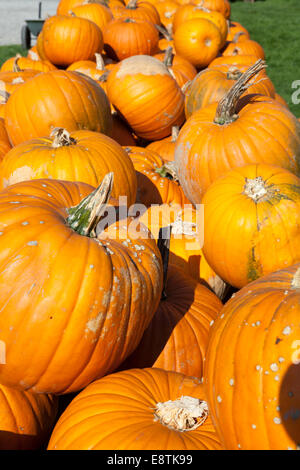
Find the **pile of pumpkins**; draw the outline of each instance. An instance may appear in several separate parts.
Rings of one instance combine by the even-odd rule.
[[[0,145],[0,449],[222,450],[297,449],[300,444],[300,124],[267,76],[264,50],[242,25],[230,19],[230,0],[60,0],[55,15],[47,18],[34,46],[25,57],[11,57],[1,66]],[[108,224],[106,214],[118,215]]]

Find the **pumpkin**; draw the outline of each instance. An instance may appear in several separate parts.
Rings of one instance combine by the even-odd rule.
[[[210,327],[213,323],[222,307],[222,303],[212,291],[188,276],[175,265],[169,264],[162,298],[156,311],[137,348],[121,366],[124,369],[152,367],[179,372],[189,376],[202,378],[203,372],[203,359],[205,355]]]
[[[230,20],[229,25],[229,27],[227,37],[227,41],[230,42],[235,38],[236,38],[238,33],[244,33],[240,35],[238,37],[239,40],[250,39],[250,36],[248,30],[238,22]]]
[[[175,0],[160,0],[155,3],[155,7],[157,10],[159,14],[161,24],[168,30],[166,31],[172,32],[173,30],[172,26],[173,22],[173,19],[179,6],[179,3]]]
[[[184,120],[184,95],[175,80],[171,75],[167,67],[157,59],[149,56],[140,55],[131,57],[123,60],[115,66],[109,75],[107,81],[107,93],[110,101],[118,112],[133,130],[137,136],[150,141],[164,138],[171,134],[172,126],[182,124]]]
[[[105,93],[99,85],[93,80],[76,72],[60,70],[55,70],[50,72],[37,74],[32,80],[28,80],[13,93],[7,101],[5,123],[10,139],[14,145],[37,137],[48,136],[55,127],[67,128],[69,132],[81,129],[90,130],[107,134],[111,132],[112,121],[109,101]]]
[[[60,179],[68,181],[80,181],[97,187],[108,171],[115,171],[114,186],[111,197],[127,196],[129,205],[135,203],[137,185],[135,171],[131,160],[121,146],[111,138],[103,134],[91,131],[80,130],[69,133],[66,129],[57,128],[52,132],[50,137],[39,138],[22,143],[12,148],[5,156],[0,165],[0,189],[24,180],[45,178]]]
[[[197,71],[195,67],[189,62],[185,59],[176,54],[173,53],[173,47],[168,47],[164,53],[155,54],[154,57],[163,62],[169,70],[171,74],[174,78],[180,87],[181,89],[188,82],[192,80],[197,75]]]
[[[72,9],[84,4],[98,4],[102,5],[105,3],[109,3],[109,2],[105,0],[105,2],[102,0],[60,0],[57,6],[56,14],[59,15],[67,15]]]
[[[159,38],[158,47],[159,51],[158,54],[166,51],[168,47],[172,47],[172,48],[175,54],[176,52],[174,49],[174,43],[172,33],[171,33],[164,27],[160,25],[156,25],[156,27],[160,34]]]
[[[112,186],[112,174],[108,174],[98,189],[84,183],[45,179],[28,181],[15,184],[0,192],[0,248],[2,267],[0,272],[1,312],[0,318],[1,340],[6,344],[6,364],[0,365],[0,384],[37,393],[63,394],[78,391],[94,380],[116,369],[137,346],[158,305],[162,288],[162,270],[161,257],[155,242],[147,236],[137,236],[131,227],[131,220],[127,218],[114,222],[118,208],[107,204]],[[97,222],[102,223],[109,226],[104,232]],[[103,219],[105,211],[112,215]]]
[[[104,49],[108,56],[116,60],[120,61],[128,57],[139,55],[152,55],[157,51],[159,35],[157,30],[152,22],[145,20],[122,17],[123,18],[115,19],[108,23],[104,29],[103,33],[104,41]]]
[[[38,450],[47,443],[56,419],[58,408],[58,398],[52,395],[42,394],[35,394],[24,391],[21,391],[0,385],[0,410],[1,414],[0,437],[0,450]]]
[[[27,57],[23,57],[19,54],[16,54],[16,56],[8,59],[3,63],[1,67],[0,72],[19,72],[23,70],[36,70],[41,72],[45,72],[56,69],[56,67],[48,61],[44,60],[40,60]]]
[[[253,65],[257,62],[257,56],[249,55],[242,55],[236,54],[238,55],[224,56],[219,56],[214,59],[208,66],[209,68],[221,66],[222,67],[227,66],[235,66],[246,65],[249,67]]]
[[[282,96],[275,92],[275,97],[276,101],[277,101],[281,104],[288,108],[289,108],[288,104],[284,98]]]
[[[173,169],[169,162],[170,167],[157,153],[144,148],[136,146],[126,146],[124,148],[132,161],[137,174],[137,202],[147,207],[153,204],[160,204],[164,203],[169,204],[179,204],[182,208],[184,204],[190,204],[190,202],[185,196],[172,170]]]
[[[177,28],[173,36],[176,53],[188,60],[191,64],[198,68],[204,68],[216,57],[220,49],[222,40],[220,31],[216,25],[209,20],[202,18],[195,18],[186,21]]]
[[[66,67],[78,60],[91,60],[96,52],[101,52],[103,47],[103,37],[100,28],[93,22],[87,19],[74,16],[62,15],[55,15],[46,19],[43,26],[42,33],[43,49],[46,56],[49,61],[57,66]]]
[[[204,369],[204,384],[206,388],[209,408],[219,436],[226,449],[257,450],[280,450],[297,449],[300,441],[299,413],[300,405],[300,351],[299,347],[300,329],[299,321],[300,289],[300,265],[296,264],[263,277],[249,284],[238,292],[225,305],[211,328]]]
[[[195,204],[200,203],[204,193],[209,187],[211,183],[231,169],[253,163],[265,163],[286,168],[294,173],[299,175],[300,141],[300,129],[295,116],[275,100],[261,95],[249,95],[239,98],[246,88],[249,80],[264,68],[264,61],[259,61],[240,77],[218,104],[214,103],[193,113],[181,129],[175,147],[175,159],[178,177],[186,196]]]
[[[185,204],[183,207],[178,204],[167,205],[166,203],[161,205],[151,206],[139,217],[139,222],[147,226],[154,238],[158,241],[160,229],[171,224],[172,228],[170,239],[169,254],[169,263],[175,266],[197,282],[205,285],[210,288],[222,301],[227,294],[229,289],[225,282],[215,273],[205,259],[202,248],[203,248],[204,232],[203,228],[204,224],[203,213],[200,208],[193,208],[191,204]]]
[[[185,112],[187,119],[195,110],[204,108],[210,104],[215,102],[219,102],[227,92],[248,68],[248,65],[232,66],[220,66],[215,68],[211,67],[199,72],[190,85],[188,94],[185,101]],[[263,69],[259,73],[248,82],[248,87],[244,94],[261,94],[265,96],[270,96],[271,98],[275,98],[275,87]]]
[[[82,450],[86,449],[109,450],[190,450],[221,449],[220,443],[213,426],[205,400],[204,389],[199,379],[187,377],[179,373],[152,368],[122,371],[106,376],[92,383],[77,395],[67,408],[58,421],[52,433],[48,446],[48,450]]]
[[[204,8],[200,5],[196,5],[192,3],[188,3],[179,7],[176,12],[174,16],[172,28],[173,33],[175,33],[178,27],[183,23],[188,20],[196,18],[203,18],[209,20],[215,24],[219,30],[221,37],[221,42],[220,49],[225,45],[228,31],[227,21],[221,13],[217,11],[211,11]]]
[[[239,288],[264,275],[288,266],[300,261],[300,179],[289,171],[282,168],[263,164],[254,164],[232,170],[217,180],[209,187],[202,200],[205,207],[204,222],[204,241],[203,252],[208,263],[219,276],[234,287]]]
[[[114,64],[105,64],[104,60],[101,54],[95,53],[96,61],[79,61],[75,62],[68,67],[66,71],[74,71],[82,73],[86,75],[96,81],[100,85],[102,89],[106,92],[106,85],[107,77]]]
[[[169,136],[161,140],[152,142],[153,143],[148,144],[146,148],[157,153],[161,156],[164,161],[174,161],[175,144],[179,133],[179,129],[177,125],[172,128],[172,132],[171,136]]]
[[[112,132],[112,138],[122,146],[135,146],[136,144],[136,138],[128,127],[124,122],[118,115],[116,112],[112,114],[113,123]]]
[[[250,39],[246,39],[241,42],[236,42],[234,38],[222,52],[222,56],[243,55],[250,55],[255,56],[258,58],[265,59],[265,53],[263,47],[259,43],[255,41]]]
[[[160,17],[156,7],[147,1],[139,0],[131,0],[125,5],[116,5],[111,7],[111,10],[115,19],[123,18],[127,18],[144,20],[149,21],[154,24],[160,24]]]
[[[39,74],[38,70],[28,70],[12,71],[0,72],[0,80],[1,102],[5,104],[10,94],[18,88],[28,80]]]
[[[68,13],[70,16],[74,15],[77,17],[86,19],[91,21],[95,23],[100,29],[102,33],[105,26],[113,19],[113,15],[111,10],[104,4],[96,3],[85,3],[73,8]]]
[[[217,11],[223,14],[226,19],[230,19],[231,10],[231,6],[229,0],[200,0],[200,5],[208,10]]]
[[[12,147],[6,130],[4,118],[1,117],[0,120],[0,160],[2,160],[5,155]]]

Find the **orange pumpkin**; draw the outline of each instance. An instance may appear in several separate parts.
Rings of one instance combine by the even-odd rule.
[[[207,261],[214,271],[224,280],[234,287],[239,288],[262,276],[286,267],[300,261],[300,178],[285,169],[265,164],[256,164],[234,169],[214,182],[208,189],[203,198],[202,202],[205,206],[204,217],[204,240],[203,252]]]
[[[159,14],[161,24],[168,30],[166,31],[172,32],[173,30],[172,26],[173,22],[173,19],[179,6],[179,3],[175,0],[160,0],[155,3],[155,7],[157,10]]]
[[[177,53],[189,61],[193,65],[198,68],[204,68],[214,59],[215,59],[221,47],[222,40],[220,31],[216,25],[209,20],[202,18],[195,18],[186,21],[177,28],[174,34],[174,46]]]
[[[6,71],[0,72],[0,82],[1,100],[2,104],[6,102],[10,94],[18,88],[28,80],[39,74],[39,70],[33,70]]]
[[[174,159],[175,145],[179,132],[179,128],[175,125],[172,129],[172,134],[164,139],[157,141],[151,142],[153,143],[148,144],[146,148],[157,153],[161,156],[164,161],[173,161]]]
[[[181,89],[188,82],[192,80],[197,74],[197,70],[190,62],[176,54],[173,53],[173,47],[168,47],[164,53],[155,54],[154,57],[163,62],[169,70],[171,74],[174,78],[180,87]]]
[[[95,3],[84,3],[80,5],[73,8],[67,13],[70,15],[74,15],[80,18],[84,18],[93,22],[99,27],[102,33],[105,26],[113,19],[113,15],[111,10],[105,4]]]
[[[136,138],[133,134],[130,129],[124,122],[117,114],[118,113],[113,113],[112,116],[113,122],[112,131],[112,135],[111,133],[112,138],[122,146],[135,146],[136,144]]]
[[[210,67],[198,73],[198,74],[193,80],[189,87],[189,91],[185,100],[185,113],[187,118],[191,116],[194,111],[204,108],[214,102],[219,102],[233,85],[248,68],[248,65],[230,66],[224,66],[222,67]],[[266,74],[264,70],[262,70],[248,82],[248,87],[242,96],[249,94],[261,94],[275,99],[275,88],[272,82]]]
[[[160,254],[154,240],[136,235],[131,229],[130,218],[111,223],[103,233],[97,224],[106,210],[112,185],[112,175],[108,174],[97,190],[86,184],[47,179],[27,181],[10,186],[0,193],[0,250],[1,256],[0,285],[2,314],[0,318],[1,339],[6,346],[6,364],[0,365],[0,381],[4,385],[37,393],[49,393],[62,394],[78,391],[94,380],[116,369],[137,346],[158,305],[162,288],[162,267]]]
[[[135,171],[131,160],[121,146],[111,138],[103,134],[90,131],[79,130],[69,133],[64,129],[57,128],[50,136],[24,142],[12,148],[5,156],[0,165],[0,189],[24,180],[45,178],[58,179],[69,181],[80,181],[97,187],[108,171],[115,171],[114,186],[112,195],[115,199],[121,196],[127,196],[129,205],[133,204],[136,199],[137,184]]]
[[[214,103],[193,113],[181,129],[175,147],[175,159],[179,180],[187,197],[195,204],[200,203],[204,193],[213,181],[231,169],[253,163],[265,163],[285,168],[299,175],[300,135],[299,125],[294,115],[274,99],[260,95],[249,95],[239,98],[246,88],[246,83],[264,67],[264,63],[259,62],[241,76],[218,104]]]
[[[246,39],[241,42],[237,42],[234,40],[228,44],[226,48],[222,52],[222,56],[247,55],[251,55],[261,59],[265,59],[265,54],[264,50],[261,45],[257,42],[250,39]]]
[[[158,50],[158,41],[159,37],[158,32],[153,23],[145,20],[122,17],[118,19],[113,20],[107,24],[103,31],[104,45],[104,49],[108,56],[116,60],[120,61],[128,57],[139,55],[152,55]]]
[[[253,55],[243,55],[235,54],[237,55],[225,56],[219,56],[214,59],[208,66],[209,68],[214,67],[214,68],[220,66],[222,67],[227,66],[235,66],[246,65],[249,67],[253,65],[257,62],[257,56]]]
[[[208,288],[189,277],[175,265],[169,264],[167,277],[164,289],[164,294],[150,324],[146,330],[137,348],[121,366],[124,369],[154,367],[166,370],[179,372],[189,376],[202,378],[203,372],[203,359],[205,355],[210,327],[213,323],[222,307],[221,301]]]
[[[249,284],[238,292],[234,296],[224,307],[211,328],[204,369],[204,383],[207,393],[209,408],[218,433],[226,449],[257,450],[297,450],[300,440],[299,414],[300,404],[300,350],[299,346],[300,330],[299,320],[300,310],[300,265],[296,264],[283,270],[272,273]]]
[[[217,11],[223,14],[226,19],[230,19],[231,10],[231,6],[229,0],[200,0],[200,2],[201,6],[209,10],[216,11]]]
[[[68,67],[66,71],[74,71],[82,73],[96,81],[100,85],[102,89],[106,92],[106,85],[107,77],[114,64],[105,64],[104,60],[101,54],[95,53],[96,61],[79,61],[75,62]]]
[[[49,61],[57,66],[66,67],[78,60],[91,60],[96,52],[101,53],[103,46],[103,37],[100,28],[93,22],[87,19],[74,16],[60,15],[55,15],[46,19],[43,26],[42,33],[43,49],[45,55]]]
[[[16,56],[8,59],[3,63],[1,67],[0,72],[6,72],[10,71],[15,72],[19,72],[23,70],[36,70],[42,72],[46,72],[57,68],[47,60],[39,60],[27,57],[23,57],[18,53]]]
[[[54,429],[48,445],[48,450],[74,450],[95,449],[134,450],[213,450],[221,449],[205,400],[204,388],[199,379],[184,376],[179,373],[152,368],[122,371],[102,378],[91,384],[76,396],[59,419]],[[110,419],[114,415],[116,419]]]
[[[243,33],[238,36],[239,40],[250,39],[250,36],[248,30],[238,22],[230,20],[229,25],[229,27],[227,37],[227,41],[230,42],[235,38],[236,38],[238,33]]]
[[[140,55],[125,59],[115,66],[108,77],[107,84],[107,93],[110,101],[118,112],[133,130],[137,136],[150,141],[161,139],[171,134],[172,126],[182,124],[184,120],[184,95],[175,80],[171,75],[167,67],[157,59],[149,56]]]
[[[168,166],[158,154],[142,147],[134,146],[126,146],[125,150],[131,159],[137,174],[137,202],[148,207],[153,204],[160,204],[164,203],[169,204],[177,204],[182,207],[185,204],[190,204],[190,201],[185,197],[181,187],[172,174],[172,170],[168,169]]]
[[[37,137],[48,136],[55,127],[67,128],[69,132],[81,129],[90,130],[107,134],[111,133],[112,122],[110,104],[105,93],[99,85],[93,80],[76,72],[59,70],[56,70],[36,75],[32,80],[28,80],[13,93],[7,101],[5,121],[8,134],[10,139],[14,145]]]
[[[1,414],[0,437],[0,450],[39,450],[47,443],[56,419],[58,408],[58,400],[54,395],[36,394],[17,390],[0,385],[0,410]]]
[[[147,1],[139,0],[129,0],[126,5],[116,5],[111,7],[111,10],[115,19],[123,18],[127,18],[144,20],[149,21],[154,24],[160,24],[160,17],[156,7]]]

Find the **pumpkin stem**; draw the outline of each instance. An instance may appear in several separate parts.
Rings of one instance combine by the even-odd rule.
[[[258,202],[265,197],[268,192],[266,188],[265,182],[261,176],[260,176],[253,179],[250,179],[246,178],[246,185],[245,183],[243,194],[244,194],[254,200],[254,202]]]
[[[137,0],[131,0],[127,3],[126,8],[129,9],[136,9],[137,7]]]
[[[72,229],[81,235],[87,236],[92,238],[96,238],[96,228],[104,213],[111,194],[113,184],[114,174],[111,172],[106,175],[97,189],[87,196],[76,206],[67,209],[68,214],[67,223]]]
[[[19,59],[22,57],[20,54],[16,54],[13,64],[13,72],[21,72],[21,69],[18,64]]]
[[[76,140],[70,136],[70,134],[66,129],[60,128],[54,128],[49,137],[53,137],[52,147],[56,148],[64,146],[69,146],[75,144],[76,144]]]
[[[180,399],[167,401],[162,403],[157,403],[154,414],[154,420],[159,421],[166,426],[177,431],[191,431],[196,429],[204,423],[208,416],[208,406],[206,402],[197,398],[186,396],[182,396]]]
[[[217,124],[223,125],[232,122],[238,118],[238,116],[236,113],[236,108],[238,101],[243,93],[245,92],[250,85],[248,84],[249,80],[259,73],[262,70],[266,68],[266,62],[260,59],[253,65],[244,73],[241,76],[220,101],[217,108],[215,116],[214,121]]]
[[[166,40],[171,41],[172,41],[172,34],[164,27],[160,25],[155,24],[155,26],[158,31]]]
[[[173,63],[174,56],[173,51],[173,50],[172,46],[169,46],[165,51],[163,62],[167,68],[172,67]]]
[[[245,32],[241,31],[239,32],[238,32],[235,34],[233,39],[232,42],[233,43],[235,44],[238,43],[240,36],[245,35]]]
[[[177,139],[179,134],[179,126],[172,126],[171,141],[172,143],[176,142]]]
[[[10,96],[10,93],[4,90],[0,90],[0,95],[3,99],[4,97],[4,102],[5,104]],[[3,104],[3,101],[1,101],[1,104]]]
[[[237,80],[242,76],[242,72],[235,66],[233,66],[229,68],[227,73],[226,76],[228,80]]]
[[[96,68],[97,70],[104,71],[105,69],[105,65],[102,55],[99,53],[95,53],[96,61]]]
[[[170,242],[172,227],[170,224],[169,226],[161,227],[158,235],[157,246],[160,252],[162,258],[163,266],[163,287],[161,295],[161,300],[166,300],[167,298],[166,288],[169,258]]]
[[[299,267],[293,277],[291,284],[291,288],[294,289],[300,289],[300,269]]]
[[[156,173],[163,177],[166,177],[175,181],[179,181],[179,178],[178,178],[176,165],[174,161],[167,161],[161,166],[163,167],[157,168],[155,169]]]

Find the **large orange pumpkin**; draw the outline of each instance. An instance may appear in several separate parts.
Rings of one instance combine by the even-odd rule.
[[[103,31],[104,45],[104,49],[107,55],[113,59],[120,61],[131,56],[142,55],[153,55],[158,49],[159,34],[153,23],[149,21],[136,18],[121,17],[113,20],[106,25]]]
[[[204,370],[204,384],[207,392],[209,408],[218,433],[226,449],[257,450],[282,450],[297,449],[300,441],[300,328],[299,320],[300,312],[300,263],[283,270],[272,273],[249,284],[238,292],[234,296],[224,307],[211,328]]]
[[[135,368],[154,367],[179,372],[189,376],[202,378],[203,372],[203,359],[205,355],[210,327],[213,323],[222,307],[222,303],[215,294],[206,287],[188,276],[175,265],[169,264],[163,296],[156,312],[150,324],[146,330],[137,348],[121,367],[125,369]]]
[[[0,450],[39,450],[46,445],[51,434],[56,419],[58,408],[58,398],[52,395],[30,393],[25,391],[21,391],[0,385],[0,411],[1,415],[0,434]]]
[[[76,61],[81,60],[91,60],[96,52],[101,53],[103,46],[103,36],[99,27],[93,22],[87,19],[75,16],[61,15],[55,15],[46,19],[43,26],[42,33],[43,49],[46,56],[49,61],[57,66],[66,67]]]
[[[190,85],[185,100],[185,112],[187,119],[195,110],[204,108],[210,104],[221,100],[227,92],[248,68],[248,65],[231,66],[227,66],[214,67],[210,67],[198,73]],[[261,94],[265,96],[270,96],[271,98],[275,98],[275,88],[271,80],[266,74],[264,70],[262,70],[248,82],[248,86],[243,95],[248,94]]]
[[[222,52],[222,56],[243,55],[250,55],[255,56],[258,58],[265,59],[265,54],[264,50],[260,44],[256,41],[250,39],[246,39],[241,42],[237,42],[233,39],[226,47]]]
[[[152,368],[122,371],[102,378],[91,384],[75,397],[57,422],[49,442],[48,450],[85,450],[89,449],[102,450],[215,450],[221,449],[218,437],[215,432],[205,400],[204,388],[199,379],[187,377],[179,373]]]
[[[104,4],[96,3],[83,3],[83,4],[73,8],[69,12],[70,15],[74,15],[78,17],[87,19],[95,23],[100,29],[102,33],[105,26],[113,19],[113,15],[111,10]]]
[[[242,75],[225,95],[220,102],[195,111],[186,122],[179,133],[175,148],[175,159],[179,180],[187,197],[195,204],[200,203],[203,195],[213,181],[230,169],[243,166],[252,163],[265,163],[286,168],[295,173],[300,175],[300,128],[296,118],[289,110],[280,104],[274,99],[260,95],[247,95],[239,100],[239,96],[246,90],[246,84],[250,79],[254,75],[264,67],[263,62],[259,62]]]
[[[127,196],[129,206],[135,202],[137,185],[135,171],[131,160],[127,154],[117,142],[104,134],[81,130],[70,133],[63,129],[58,128],[49,137],[39,138],[22,143],[14,147],[5,156],[0,165],[0,189],[24,180],[45,178],[60,179],[68,181],[80,181],[94,186],[98,186],[106,174],[111,171],[115,173],[112,197]]]
[[[225,17],[225,18],[229,19],[231,12],[231,8],[230,1],[228,0],[200,0],[200,5],[205,8],[213,11],[217,11],[222,13]]]
[[[152,22],[154,24],[160,25],[160,17],[156,7],[147,1],[139,0],[131,0],[125,5],[115,5],[111,7],[112,14],[115,19],[122,18],[127,18],[144,20]]]
[[[184,120],[184,95],[175,80],[171,75],[167,67],[157,59],[149,56],[140,55],[128,58],[115,65],[108,77],[107,84],[107,93],[110,101],[121,116],[125,119],[136,135],[147,140],[159,140],[171,134],[172,126],[182,124]]]
[[[106,205],[113,184],[110,173],[97,190],[86,184],[47,179],[27,181],[15,184],[0,193],[0,249],[1,257],[0,284],[1,313],[0,318],[1,339],[6,346],[6,363],[0,366],[0,384],[37,393],[48,393],[63,394],[80,390],[93,380],[117,368],[137,346],[159,303],[162,287],[162,270],[161,257],[155,241],[146,236],[142,238],[132,231],[129,218],[113,223],[117,208]],[[103,233],[96,224],[110,207],[114,210],[110,219],[104,217],[103,224],[111,223]]]
[[[222,40],[219,28],[212,21],[202,18],[192,18],[179,25],[174,34],[174,46],[177,53],[189,61],[193,65],[198,68],[205,68],[214,59],[215,59],[221,47]]]
[[[204,240],[203,252],[209,264],[219,276],[233,286],[241,288],[251,281],[262,276],[300,261],[300,178],[285,169],[263,164],[256,164],[234,169],[214,182],[208,189],[203,198],[204,210]]]
[[[109,101],[104,91],[96,82],[88,77],[76,72],[60,70],[56,70],[45,73],[40,73],[31,80],[26,81],[23,85],[19,86],[7,101],[5,121],[9,137],[14,145],[38,137],[48,136],[57,127],[67,128],[69,132],[81,129],[91,130],[107,134],[111,133],[112,121]]]

